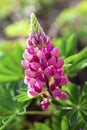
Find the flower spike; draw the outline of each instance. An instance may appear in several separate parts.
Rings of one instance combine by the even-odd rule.
[[[43,99],[43,101],[41,103],[42,109],[45,110],[48,108],[51,103],[51,100],[60,100],[58,99],[64,100],[68,97],[66,92],[64,92],[61,90],[61,86],[63,86],[67,84],[68,82],[68,78],[64,76],[64,69],[63,71],[64,60],[59,57],[60,56],[60,52],[59,48],[53,46],[53,45],[50,39],[44,32],[34,14],[31,15],[30,32],[29,37],[27,40],[27,48],[23,54],[23,56],[22,65],[25,70],[25,77],[24,82],[27,84],[28,88],[28,96],[33,97],[41,95],[41,96]],[[45,89],[45,93],[44,91]]]

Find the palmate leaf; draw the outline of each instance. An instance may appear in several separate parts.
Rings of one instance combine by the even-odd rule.
[[[76,85],[69,82],[67,85],[67,87],[62,86],[64,87],[62,87],[62,91],[66,91],[68,94],[68,98],[67,100],[60,102],[62,101],[61,100],[54,102],[53,103],[57,106],[56,109],[58,106],[58,110],[55,111],[54,116],[58,118],[59,120],[63,118],[65,116],[67,116],[68,123],[70,123],[70,126],[75,126],[77,121],[78,121],[79,116],[79,112],[81,116],[80,118],[82,119],[82,117],[85,121],[87,118],[86,119],[87,115],[87,96],[86,98],[87,94],[86,90],[87,88],[86,89],[87,85],[86,83],[83,89],[82,93],[80,96],[80,91],[79,86]],[[66,105],[64,107],[64,104],[62,102],[65,102]]]
[[[21,61],[22,57],[23,49],[19,43],[14,43],[16,44],[11,46],[13,47],[9,48],[6,48],[1,51],[3,51],[3,55],[0,59],[0,82],[4,82],[15,81],[23,78],[23,69],[21,65]]]
[[[35,128],[33,129],[38,130],[51,130],[51,128],[50,128],[45,124],[37,122],[34,124]]]
[[[72,126],[76,124],[78,116],[78,111],[79,110],[76,109],[72,110],[69,118],[70,125],[72,125]]]
[[[67,41],[66,43],[65,52],[65,56],[67,57],[74,54],[76,51],[77,41],[76,43],[76,38],[75,34],[74,34],[70,35],[70,36]]]
[[[59,39],[61,38],[57,39],[53,39],[53,42],[54,46],[59,47],[60,51],[61,58],[62,56],[64,58],[70,56],[76,53],[76,48],[77,44],[76,39],[76,35],[75,34],[71,34],[68,38],[69,39],[65,40],[63,38]]]
[[[8,125],[16,118],[16,114],[13,114],[8,117],[8,118],[0,128],[0,130],[5,130],[3,129],[7,128]]]
[[[15,90],[14,88],[13,90],[13,85],[11,88],[11,86],[7,84],[5,85],[0,85],[0,126],[1,124],[0,130],[2,130],[6,128],[9,124],[10,122],[11,124],[11,121],[15,119],[18,115],[23,115],[25,113],[27,105],[28,106],[30,102],[31,101],[25,102],[18,102],[18,99],[17,101],[16,96],[17,92],[15,91],[16,89],[14,85]],[[5,124],[2,124],[3,123]]]
[[[29,97],[28,96],[27,92],[23,92],[21,93],[20,94],[16,96],[17,101],[19,102],[23,102],[28,101],[34,99]]]
[[[75,76],[78,72],[87,67],[87,55],[86,57],[87,53],[87,48],[84,48],[82,51],[76,54],[69,57],[64,60],[65,61],[65,65],[67,66],[67,64],[71,64],[72,65],[68,67],[65,67],[65,73],[70,77],[71,77]]]

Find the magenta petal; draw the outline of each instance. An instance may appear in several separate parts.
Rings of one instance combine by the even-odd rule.
[[[54,91],[56,86],[54,85],[56,84],[51,84],[49,88],[50,91]]]
[[[63,92],[61,92],[60,97],[60,99],[64,99],[63,100],[68,98],[68,97],[67,93]]]
[[[50,42],[47,46],[47,51],[52,51],[53,47],[53,46]]]
[[[50,101],[46,99],[47,100],[42,101],[41,104],[43,110],[46,110],[50,104]]]
[[[46,68],[44,71],[44,74],[47,76],[51,76],[51,72],[50,68]]]
[[[57,68],[61,68],[63,66],[64,62],[63,58],[62,60],[61,58],[56,64]]]
[[[57,57],[60,55],[60,50],[56,47],[52,49],[54,50],[51,51],[51,55]]]
[[[34,90],[39,93],[41,92],[41,88],[38,86],[34,85]]]
[[[29,97],[33,97],[38,95],[38,92],[37,92],[32,89],[30,90],[28,90],[28,95]]]
[[[68,82],[68,78],[64,77],[61,77],[61,80],[59,84],[61,86],[66,85]]]
[[[28,47],[28,51],[31,55],[34,54],[35,54],[35,52],[34,48],[30,47],[29,49]]]
[[[38,59],[43,59],[44,58],[44,54],[43,51],[39,50],[37,53],[37,56],[40,58]]]
[[[48,60],[48,64],[51,65],[55,65],[56,63],[56,58],[53,56]]]
[[[39,72],[36,73],[36,78],[42,81],[44,81],[44,76]]]
[[[51,56],[50,52],[46,52],[45,57],[46,55],[46,60],[50,59],[51,57]]]
[[[43,82],[39,80],[37,80],[36,83],[37,86],[42,89],[43,85],[44,87],[44,82]]]
[[[63,69],[58,69],[60,70],[56,70],[58,71],[54,73],[54,78],[56,79],[60,79],[63,74]]]
[[[61,92],[60,88],[56,88],[53,92],[54,99],[56,99],[60,97],[61,93]]]

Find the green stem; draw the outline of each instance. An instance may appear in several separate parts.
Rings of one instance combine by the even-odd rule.
[[[16,114],[13,115],[9,117],[9,119],[4,123],[6,124],[3,124],[0,128],[0,130],[4,130],[9,124],[11,122],[15,119],[16,115]]]
[[[25,114],[32,115],[38,115],[49,116],[53,115],[53,112],[43,111],[26,111]]]

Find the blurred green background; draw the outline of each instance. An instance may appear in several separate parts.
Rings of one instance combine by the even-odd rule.
[[[35,13],[40,23],[47,35],[49,35],[52,39],[54,46],[58,46],[60,48],[61,52],[61,58],[62,56],[65,60],[66,65],[67,64],[71,64],[72,62],[72,66],[65,67],[65,73],[69,78],[71,82],[77,84],[82,91],[82,89],[86,80],[87,82],[87,47],[86,49],[87,43],[87,0],[0,0],[0,93],[1,91],[0,100],[0,114],[3,114],[0,116],[0,120],[4,120],[3,122],[7,120],[9,116],[8,115],[14,112],[15,113],[16,112],[20,113],[24,112],[24,108],[27,107],[27,110],[41,110],[40,105],[39,107],[40,102],[40,99],[36,100],[35,98],[32,102],[28,101],[28,97],[26,95],[27,88],[26,85],[24,85],[23,81],[24,77],[24,71],[21,65],[22,54],[24,50],[26,47],[26,40],[28,37],[29,33],[29,29],[30,15],[32,12]],[[30,115],[24,116],[24,114],[21,118],[17,116],[16,120],[6,127],[5,130],[45,130],[43,129],[50,130],[63,130],[79,130],[84,127],[84,130],[87,130],[87,125],[86,125],[79,119],[78,123],[72,128],[67,121],[66,116],[60,121],[57,122],[58,117],[52,117],[52,120],[50,120],[49,116],[44,116],[36,115],[38,116]],[[15,98],[15,95],[18,95],[17,100],[16,102]],[[86,117],[83,113],[84,118],[87,120],[87,114]],[[48,125],[45,125],[40,122],[44,122]],[[13,114],[11,118],[15,118],[15,114],[14,116]],[[60,123],[59,129],[58,129],[57,125],[59,125]],[[76,54],[73,58],[72,55]],[[71,58],[72,59],[67,58],[71,56]],[[21,99],[22,103],[19,103]],[[9,107],[9,106],[13,106],[14,107]],[[0,123],[1,126],[3,124],[1,123]],[[47,127],[50,126],[51,128]],[[49,109],[52,110],[52,108]],[[30,103],[31,105],[29,106]]]

